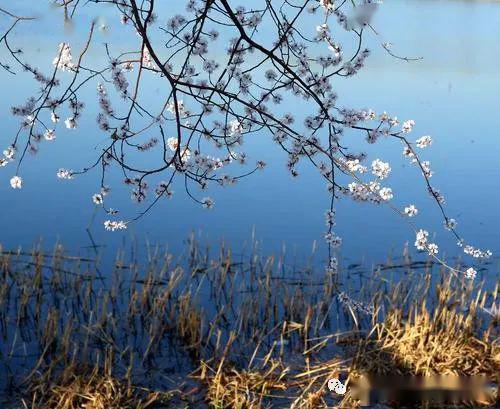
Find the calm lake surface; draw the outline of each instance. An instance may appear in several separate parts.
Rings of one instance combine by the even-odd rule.
[[[459,222],[459,231],[469,243],[500,253],[500,220],[499,215],[500,195],[500,3],[486,1],[386,0],[378,13],[374,25],[381,36],[370,40],[373,52],[359,76],[343,81],[339,79],[336,86],[342,105],[388,112],[403,120],[413,118],[416,122],[414,137],[431,134],[435,143],[423,156],[430,161],[435,172],[433,183],[446,195],[448,214]],[[303,169],[301,176],[292,180],[286,170],[284,155],[274,147],[268,135],[262,134],[246,141],[245,149],[253,159],[262,159],[268,163],[267,168],[232,187],[210,191],[216,202],[215,208],[209,212],[190,201],[180,188],[172,199],[154,208],[149,215],[123,233],[108,233],[102,227],[103,215],[98,215],[90,227],[95,243],[104,246],[106,254],[111,257],[116,249],[135,241],[140,245],[147,242],[166,245],[174,252],[183,249],[183,241],[193,231],[206,243],[217,245],[222,239],[238,252],[251,241],[253,230],[264,255],[279,252],[285,246],[288,252],[304,259],[310,254],[314,241],[318,242],[319,261],[325,256],[326,248],[322,239],[325,230],[324,215],[329,199],[324,184],[315,170]],[[30,247],[41,238],[45,247],[50,248],[59,240],[71,252],[86,253],[85,247],[91,244],[86,230],[94,210],[90,198],[99,185],[97,172],[66,183],[57,179],[55,173],[59,167],[78,169],[88,164],[101,137],[94,122],[98,107],[91,104],[96,98],[92,87],[81,127],[70,134],[61,129],[57,140],[51,144],[43,143],[39,155],[26,161],[22,173],[25,188],[15,192],[8,186],[14,167],[0,168],[0,241],[4,247]],[[348,261],[383,262],[390,252],[400,256],[406,240],[413,244],[414,234],[410,227],[389,209],[342,200],[337,206],[338,232],[345,240],[339,255]],[[395,194],[394,203],[401,206],[413,203],[421,210],[416,225],[436,233],[436,241],[449,256],[460,254],[452,236],[444,231],[438,210],[428,196],[421,176],[403,160],[401,145],[386,141],[376,145],[379,157],[392,163],[393,171],[388,181]],[[78,39],[78,25],[72,32],[64,29],[62,19],[58,17],[42,24],[52,29],[42,32],[34,26],[17,35],[15,39],[38,59],[50,63],[60,41]],[[37,87],[24,76],[10,77],[2,74],[0,106],[1,119],[0,146],[6,148],[17,130],[18,120],[10,116],[9,107],[22,103]],[[129,201],[129,193],[119,184],[115,184],[113,207],[119,208],[128,216],[141,209]],[[391,41],[395,53],[406,56],[422,56],[422,61],[408,63],[391,58],[377,43]],[[362,137],[358,135],[344,141],[354,147]],[[109,34],[101,33],[100,43],[113,34],[113,23]],[[151,84],[151,99],[155,94],[157,85]]]

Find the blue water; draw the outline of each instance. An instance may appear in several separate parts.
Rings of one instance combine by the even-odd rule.
[[[373,53],[358,77],[335,81],[341,105],[385,111],[402,119],[414,119],[417,123],[413,136],[432,135],[434,143],[424,156],[431,162],[435,175],[432,181],[446,196],[449,215],[458,220],[460,232],[469,243],[500,253],[498,208],[500,203],[500,104],[500,42],[500,3],[484,1],[462,1],[388,0],[378,12],[374,25],[381,36],[370,39]],[[216,201],[215,209],[207,211],[189,199],[179,185],[172,200],[163,202],[125,232],[108,233],[102,228],[103,214],[98,214],[90,228],[95,242],[106,247],[108,253],[133,240],[167,245],[173,251],[181,251],[184,239],[193,231],[213,247],[223,239],[238,251],[248,244],[254,231],[264,254],[276,253],[285,246],[290,252],[306,258],[317,240],[321,260],[327,250],[322,239],[325,228],[323,215],[330,201],[323,182],[315,170],[303,168],[300,177],[292,180],[286,169],[286,158],[270,141],[269,135],[262,134],[246,141],[245,149],[253,159],[264,159],[270,166],[230,188],[215,188],[209,193]],[[8,185],[15,169],[11,165],[0,169],[0,241],[4,247],[29,247],[40,239],[49,248],[58,240],[71,251],[78,252],[91,243],[86,230],[95,209],[90,198],[99,188],[99,173],[94,173],[69,181],[58,180],[55,175],[59,167],[78,169],[86,165],[95,155],[100,135],[93,121],[97,112],[95,90],[86,91],[88,105],[79,128],[73,132],[61,128],[56,142],[42,143],[39,155],[27,159],[22,170],[24,189],[15,192]],[[347,260],[384,261],[390,252],[400,254],[405,242],[415,240],[412,230],[388,208],[354,203],[344,198],[337,206],[338,232],[345,240],[339,254]],[[392,162],[393,172],[387,182],[395,192],[394,204],[402,206],[413,203],[421,210],[415,221],[418,226],[435,233],[441,249],[449,255],[460,254],[453,237],[444,231],[438,210],[427,194],[420,174],[403,159],[401,144],[388,140],[376,145],[379,158]],[[77,47],[92,15],[84,15],[69,28],[56,12],[45,13],[45,2],[36,2],[34,13],[44,16],[40,23],[27,25],[10,40],[26,49],[26,54],[48,69],[60,41],[69,41]],[[1,148],[8,146],[18,127],[18,120],[9,114],[10,105],[21,104],[37,86],[24,75],[11,76],[2,73],[0,81]],[[119,184],[114,184],[112,207],[118,208],[128,217],[141,209],[129,201],[129,192]],[[102,15],[102,22],[111,24],[109,33],[98,33],[97,44],[119,40],[119,27],[108,18],[114,13],[110,10]],[[397,55],[424,57],[422,61],[408,63],[391,58],[377,43],[392,42]],[[343,143],[364,150],[361,135],[351,135]],[[89,58],[104,65],[103,47],[95,46]],[[150,83],[149,93],[152,99],[160,93],[161,83]],[[15,6],[21,11],[35,2],[24,1]]]

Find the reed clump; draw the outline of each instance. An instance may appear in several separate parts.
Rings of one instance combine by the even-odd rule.
[[[61,374],[48,382],[35,382],[31,384],[30,389],[30,400],[22,399],[22,408],[39,409],[37,408],[52,409],[141,409],[167,407],[172,395],[171,393],[149,391],[144,388],[138,388],[117,379],[109,373],[104,373],[96,367],[89,373],[77,368],[68,368]]]
[[[394,359],[413,373],[421,375],[454,373],[464,375],[474,375],[482,373],[493,375],[500,366],[500,345],[496,344],[485,338],[479,338],[473,335],[472,328],[473,323],[471,316],[444,308],[439,308],[431,314],[423,303],[421,310],[414,310],[408,319],[403,319],[401,310],[393,311],[381,326],[378,336],[378,342],[382,349],[390,352]]]
[[[392,373],[396,370],[400,372],[426,376],[440,374],[450,374],[468,376],[483,374],[495,377],[500,367],[500,345],[495,331],[495,324],[481,330],[479,326],[480,320],[477,313],[485,307],[486,295],[480,290],[473,300],[467,301],[460,292],[453,288],[451,280],[450,279],[437,287],[435,299],[437,303],[430,310],[426,299],[414,301],[409,308],[397,307],[390,309],[382,322],[375,324],[371,332],[374,336],[366,339],[361,342],[357,363],[361,367],[376,373]],[[497,289],[492,294],[492,303],[496,304]]]
[[[206,363],[202,362],[198,379],[206,384],[207,389],[205,399],[209,406],[214,409],[256,409],[264,407],[264,403],[283,394],[287,389],[287,384],[284,378],[286,372],[276,373],[280,363],[277,362],[271,365],[267,371],[251,370],[240,370],[234,367],[224,365],[224,361],[219,363],[216,369],[212,368]]]
[[[499,401],[498,387],[500,379],[500,345],[498,335],[498,325],[494,318],[485,323],[479,313],[485,310],[485,302],[497,305],[498,284],[491,294],[479,289],[471,299],[470,288],[458,288],[449,278],[436,287],[435,294],[429,298],[427,286],[425,298],[416,297],[409,305],[393,304],[381,321],[374,324],[368,336],[360,339],[355,356],[350,369],[350,378],[355,380],[366,374],[419,376],[428,377],[439,375],[452,375],[464,378],[481,375],[497,386],[495,390],[480,402],[474,402],[473,407],[498,407]],[[343,401],[344,406],[358,407],[348,394]],[[427,305],[430,299],[435,301],[432,309]]]

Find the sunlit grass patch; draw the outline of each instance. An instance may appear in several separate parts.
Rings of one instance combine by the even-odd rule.
[[[287,384],[283,379],[286,374],[286,370],[279,368],[282,364],[281,362],[273,362],[267,370],[239,370],[229,365],[224,365],[224,361],[221,361],[216,368],[211,368],[207,363],[202,363],[199,377],[200,381],[205,382],[207,386],[205,398],[210,407],[216,409],[226,409],[233,408],[242,409],[246,408],[257,409],[263,407],[265,402],[277,397],[282,397],[287,388]]]
[[[448,279],[437,287],[432,298],[435,302],[433,308],[428,307],[429,297],[413,299],[409,305],[393,306],[382,321],[375,323],[368,336],[360,340],[350,373],[351,378],[357,379],[361,376],[375,374],[383,379],[384,375],[416,376],[431,377],[442,375],[453,375],[467,379],[474,376],[483,376],[498,387],[500,366],[500,345],[498,341],[498,325],[493,319],[486,326],[479,316],[484,307],[488,293],[479,290],[474,297],[467,296]],[[473,404],[494,407],[498,402],[498,390],[482,402],[477,401]],[[497,301],[497,289],[489,294],[491,302],[495,305]]]
[[[22,407],[36,409],[40,408],[49,409],[140,409],[167,407],[174,393],[153,391],[133,386],[115,378],[109,373],[104,373],[96,368],[91,371],[83,371],[78,368],[69,368],[54,379],[44,382],[32,382],[30,390],[31,397],[22,399]]]

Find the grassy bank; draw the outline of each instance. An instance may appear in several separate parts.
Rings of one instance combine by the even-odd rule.
[[[191,239],[183,256],[176,258],[159,248],[149,248],[147,257],[139,264],[123,253],[118,254],[114,265],[107,269],[90,259],[68,256],[60,245],[49,254],[37,249],[28,252],[0,251],[0,284],[1,386],[6,408],[160,408],[164,407],[259,408],[297,408],[358,407],[350,387],[366,373],[405,376],[451,374],[464,376],[483,375],[497,383],[500,354],[498,323],[498,286],[483,291],[479,284],[450,277],[444,269],[427,261],[413,261],[409,258],[365,271],[339,268],[338,273],[326,275],[313,269],[287,265],[283,258],[264,258],[253,252],[245,256],[236,256],[223,246],[212,257]],[[341,377],[349,391],[343,396],[330,392],[327,385],[329,379]],[[490,396],[474,404],[495,407],[495,398]],[[391,282],[389,272],[396,271],[399,281]]]

